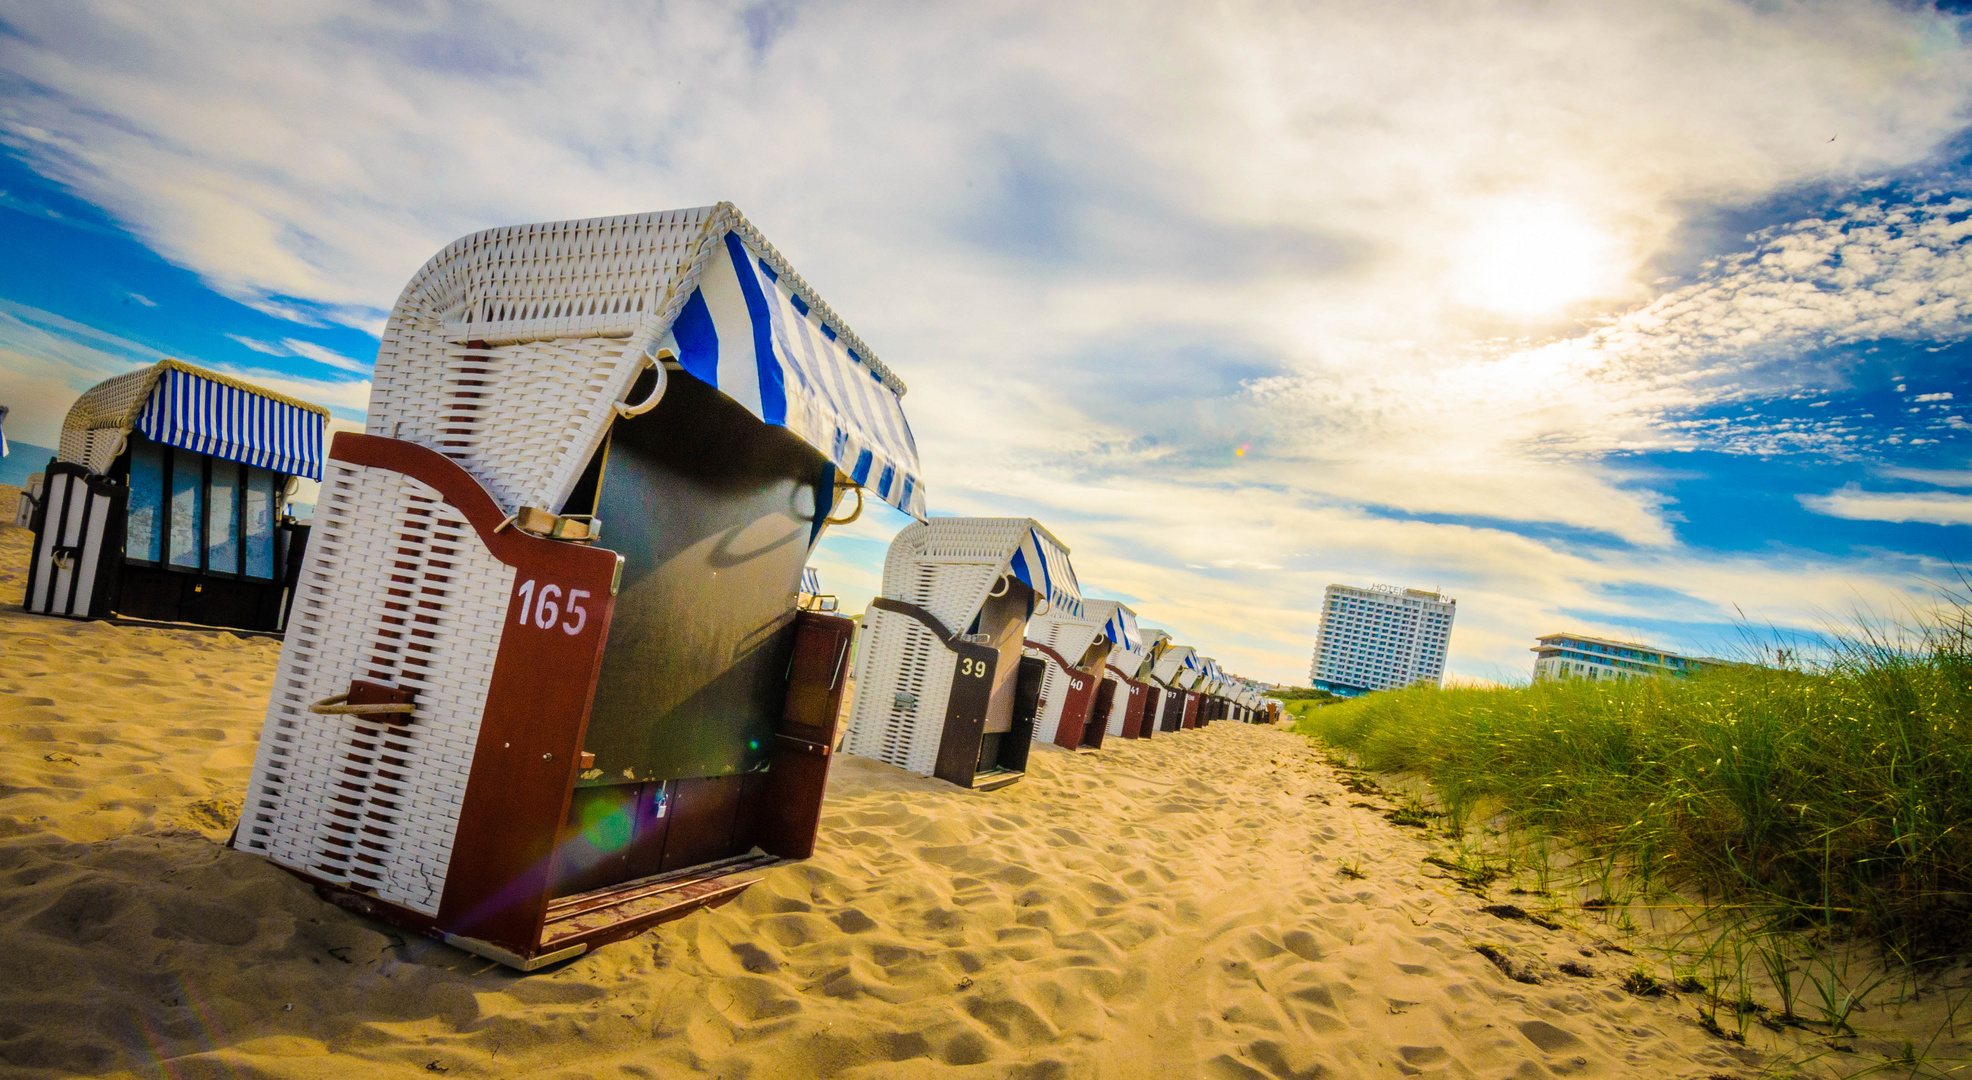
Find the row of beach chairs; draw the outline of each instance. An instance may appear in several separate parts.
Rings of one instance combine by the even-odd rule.
[[[1278,715],[1259,689],[1161,631],[1141,629],[1128,605],[1083,595],[1065,545],[1032,519],[931,517],[899,379],[733,206],[492,229],[449,244],[414,276],[394,306],[378,353],[365,431],[325,439],[326,410],[174,360],[103,384],[77,401],[36,501],[28,610],[82,618],[115,614],[283,631],[284,643],[234,848],[274,861],[335,903],[527,971],[737,895],[767,866],[813,853],[829,765],[840,748],[979,791],[1018,781],[1036,744],[1083,752],[1229,720],[1262,722]],[[891,544],[880,594],[858,622],[835,611],[807,563],[825,529],[860,515],[870,498],[917,518]],[[295,522],[285,504],[301,480],[321,481],[312,522]]]

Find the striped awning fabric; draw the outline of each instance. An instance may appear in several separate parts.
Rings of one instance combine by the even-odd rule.
[[[1141,646],[1141,637],[1133,612],[1125,606],[1119,604],[1104,626],[1103,631],[1107,639],[1127,651],[1136,652]]]
[[[210,378],[187,365],[164,365],[136,423],[137,430],[156,442],[319,481],[323,473],[326,411],[316,411],[254,391],[234,381]]]
[[[804,569],[800,587],[801,592],[810,595],[820,595],[819,577],[815,567],[809,566]]]
[[[1083,617],[1083,602],[1067,551],[1050,535],[1038,527],[1030,527],[1018,548],[1013,552],[1009,560],[1009,567],[1013,575],[1047,599],[1050,613],[1060,616]]]
[[[768,424],[787,428],[833,461],[839,471],[887,503],[922,520],[927,512],[917,451],[897,390],[820,317],[812,298],[802,296],[765,261],[749,251],[738,232],[726,232],[722,250],[707,258],[695,288],[657,347],[670,350],[687,373],[719,389]]]

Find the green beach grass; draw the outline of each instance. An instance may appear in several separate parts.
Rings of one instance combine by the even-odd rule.
[[[1377,772],[1414,774],[1430,781],[1453,829],[1504,813],[1514,826],[1552,834],[1588,854],[1762,914],[1775,928],[1815,926],[1874,938],[1903,956],[1937,955],[1972,948],[1972,632],[1964,605],[1948,605],[1899,643],[1871,632],[1832,644],[1813,668],[1736,664],[1691,677],[1609,682],[1569,681],[1500,688],[1412,688],[1319,707],[1290,702],[1297,728]]]

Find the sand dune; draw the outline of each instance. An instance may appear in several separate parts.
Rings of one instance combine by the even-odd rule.
[[[739,900],[529,977],[341,912],[271,865],[220,847],[244,784],[277,643],[220,633],[80,624],[27,616],[17,607],[26,534],[0,528],[0,716],[0,928],[0,1059],[20,1076],[246,1076],[1055,1077],[1747,1076],[1751,1053],[1703,1033],[1676,1000],[1635,998],[1616,987],[1627,958],[1603,952],[1591,933],[1502,920],[1478,911],[1485,901],[1421,872],[1426,841],[1360,806],[1302,740],[1278,730],[1228,724],[1079,755],[1037,748],[1028,781],[995,793],[971,793],[858,758],[837,759],[816,859],[771,871]],[[1540,982],[1516,982],[1474,948],[1492,944]],[[1589,977],[1560,973],[1562,960],[1588,965]],[[1367,876],[1355,881],[1337,872],[1346,858]]]

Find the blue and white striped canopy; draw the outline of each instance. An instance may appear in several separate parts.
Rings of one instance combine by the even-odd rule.
[[[800,588],[800,592],[810,595],[820,595],[820,589],[818,573],[813,566],[804,568]]]
[[[137,420],[136,429],[156,442],[319,481],[323,473],[324,443],[327,413],[319,407],[306,407],[212,373],[167,360],[159,365],[158,379]]]
[[[787,428],[829,458],[841,472],[889,504],[922,520],[927,512],[917,451],[897,393],[814,312],[810,300],[793,291],[772,267],[748,251],[738,232],[727,232],[722,249],[705,262],[697,286],[658,345],[671,350],[685,371],[726,394],[768,424]]]
[[[1030,527],[1018,548],[1010,555],[1009,566],[1012,574],[1047,599],[1050,613],[1080,618],[1084,614],[1081,594],[1067,552],[1050,536],[1039,528]]]
[[[1107,639],[1127,651],[1134,652],[1141,648],[1142,641],[1133,612],[1125,606],[1119,604],[1104,626],[1103,631]]]

